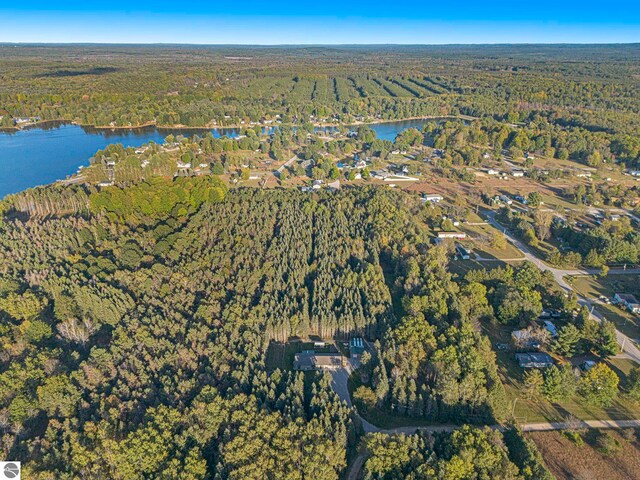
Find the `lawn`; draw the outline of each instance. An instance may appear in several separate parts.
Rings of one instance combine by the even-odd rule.
[[[571,282],[577,293],[589,299],[597,299],[601,294],[611,299],[615,293],[630,293],[636,295],[640,295],[640,283],[637,275],[617,275],[613,274],[603,278],[591,276],[585,276],[571,277]],[[603,315],[607,319],[615,323],[616,327],[623,333],[632,339],[636,340],[640,339],[640,317],[614,305],[602,304],[598,304],[596,307]]]
[[[277,369],[284,370],[292,370],[295,354],[305,350],[313,350],[319,353],[335,353],[336,349],[333,343],[327,342],[325,347],[314,347],[314,342],[295,338],[286,343],[278,342],[271,342],[268,347],[265,362],[267,370],[271,372]]]

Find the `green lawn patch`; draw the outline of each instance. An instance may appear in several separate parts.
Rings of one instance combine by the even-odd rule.
[[[612,274],[603,278],[591,276],[583,276],[571,277],[572,285],[579,294],[587,298],[596,299],[602,294],[611,300],[615,293],[628,293],[636,295],[640,295],[640,283],[637,275],[618,275]],[[630,312],[615,305],[603,304],[595,306],[607,320],[612,321],[620,331],[632,339],[637,341],[640,337],[640,317]]]

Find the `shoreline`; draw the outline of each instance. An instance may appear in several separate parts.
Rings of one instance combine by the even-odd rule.
[[[43,129],[48,124],[73,125],[88,129],[92,129],[100,131],[137,130],[154,127],[158,130],[191,130],[195,131],[252,129],[258,126],[261,128],[272,128],[283,124],[274,124],[266,125],[262,124],[254,125],[240,124],[219,126],[221,125],[193,126],[187,126],[178,124],[174,125],[160,125],[153,121],[147,122],[139,125],[123,126],[100,126],[78,123],[71,120],[59,119],[54,120],[44,120],[19,126],[5,127],[0,128],[0,133],[16,133],[22,131],[33,129]],[[404,122],[422,120],[451,119],[459,119],[469,121],[477,120],[479,118],[465,115],[438,115],[436,116],[416,116],[397,119],[378,119],[371,121],[358,121],[346,123],[336,123],[316,122],[312,123],[314,127],[320,128],[336,127],[334,128]]]

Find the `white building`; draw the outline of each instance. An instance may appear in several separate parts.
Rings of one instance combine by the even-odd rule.
[[[424,194],[423,197],[424,201],[431,203],[439,203],[443,200],[443,196],[438,194]]]

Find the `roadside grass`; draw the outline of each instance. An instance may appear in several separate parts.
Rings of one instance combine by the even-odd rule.
[[[612,299],[615,293],[630,293],[636,295],[640,295],[640,283],[637,275],[617,275],[613,274],[603,278],[591,276],[582,276],[570,277],[571,283],[578,294],[586,298],[595,299],[602,295]],[[598,309],[607,320],[611,321],[615,324],[617,329],[632,339],[636,341],[640,340],[640,317],[615,305],[603,304],[597,304],[594,308]]]
[[[502,259],[524,259],[523,253],[507,240],[505,249],[496,249],[490,243],[493,236],[497,231],[490,225],[470,225],[466,223],[461,225],[461,230],[465,232],[470,237],[483,238],[487,241],[479,241],[472,238],[462,242],[466,246],[471,246],[474,251],[484,258],[504,260]]]

